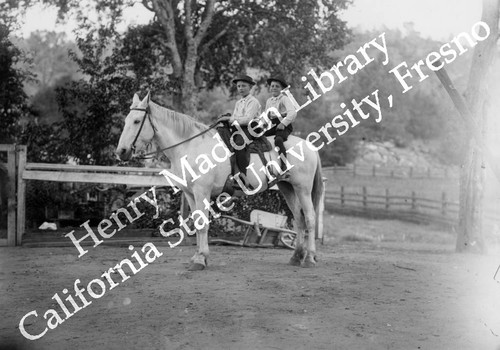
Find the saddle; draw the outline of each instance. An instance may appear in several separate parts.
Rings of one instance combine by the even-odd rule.
[[[230,128],[226,126],[218,127],[217,130],[222,139],[224,143],[227,147],[233,154],[230,158],[231,170],[231,175],[227,179],[224,187],[224,191],[232,195],[239,187],[235,183],[235,182],[232,178],[235,174],[239,172],[237,165],[233,147],[230,142],[231,132]],[[247,152],[252,153],[258,154],[263,164],[266,164],[268,161],[265,156],[265,152],[269,152],[273,149],[272,145],[266,137],[263,136],[252,140],[254,141],[247,147]]]
[[[257,153],[261,159],[264,164],[267,163],[267,159],[265,158],[264,153],[272,150],[273,148],[269,140],[265,137],[260,137],[256,139],[253,139],[252,143],[246,148],[249,153]],[[230,142],[231,130],[226,126],[222,127],[218,127],[217,130],[223,141],[229,150],[234,153],[235,149],[233,147]],[[233,176],[237,171],[234,154],[231,157],[231,167]]]

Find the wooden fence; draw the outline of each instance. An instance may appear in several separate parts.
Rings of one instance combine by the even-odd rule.
[[[451,171],[447,168],[441,168],[443,169],[429,167],[425,168],[419,167],[381,167],[366,165],[357,165],[356,163],[346,166],[337,166],[325,167],[324,170],[328,172],[338,173],[344,173],[352,175],[353,177],[360,176],[379,177],[402,178],[420,178],[443,179],[454,178],[458,176],[458,172]]]
[[[27,146],[0,145],[0,151],[7,152],[8,158],[9,185],[7,239],[0,239],[0,246],[12,246],[21,244],[23,234],[25,230],[26,206],[25,192],[26,188],[26,181],[33,180],[78,183],[111,184],[123,184],[148,187],[155,186],[168,186],[168,183],[163,176],[159,174],[160,169],[110,166],[93,166],[58,164],[30,163],[26,161]],[[183,206],[186,207],[184,200]]]
[[[159,174],[159,169],[107,166],[89,166],[57,164],[31,163],[26,163],[26,146],[0,145],[0,152],[6,152],[8,156],[7,166],[11,186],[8,193],[7,239],[0,239],[0,245],[20,245],[25,228],[25,193],[26,181],[37,180],[46,181],[92,183],[101,184],[125,184],[141,186],[166,186],[167,182],[163,176]],[[329,190],[325,192],[325,208],[348,213],[357,213],[379,217],[391,217],[415,221],[436,221],[451,224],[457,223],[459,206],[457,202],[449,201],[444,192],[439,199],[431,199],[419,197],[414,191],[410,196],[392,195],[388,189],[383,194],[370,194],[365,186],[356,192],[347,192],[342,185],[337,192]],[[487,220],[500,222],[500,215],[495,212],[485,211],[484,216]],[[354,174],[359,174],[355,168],[334,168],[333,171],[350,171]],[[319,227],[318,237],[323,232]],[[397,173],[390,173],[396,177]],[[411,175],[416,176],[417,172]]]
[[[27,163],[26,158],[27,150],[26,146],[0,145],[0,151],[8,151],[8,157],[9,181],[10,185],[7,239],[0,240],[0,246],[7,246],[21,245],[23,235],[25,231],[26,209],[26,181],[36,180],[43,181],[78,183],[111,184],[123,184],[148,187],[155,186],[169,186],[168,182],[163,175],[158,174],[162,169],[154,168],[120,167],[114,166],[94,166],[59,164],[35,163]],[[316,228],[316,237],[323,239],[322,225],[322,216],[323,210],[321,206],[318,215],[318,224]],[[188,213],[187,201],[182,195],[181,206],[181,213],[185,218]]]
[[[414,190],[409,196],[399,195],[391,195],[389,189],[386,189],[384,195],[368,193],[367,187],[363,186],[360,191],[352,192],[347,192],[342,185],[338,191],[327,191],[325,195],[325,208],[339,212],[359,214],[378,217],[390,217],[412,221],[423,222],[433,221],[453,225],[458,223],[459,207],[459,202],[449,201],[447,194],[443,192],[440,199],[433,199],[418,197]],[[488,222],[500,223],[500,213],[487,209],[483,213],[484,219]]]

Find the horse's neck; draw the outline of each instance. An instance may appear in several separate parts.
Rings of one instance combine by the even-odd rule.
[[[195,123],[187,116],[171,111],[152,102],[150,102],[151,111],[157,128],[156,137],[156,141],[158,149],[163,149],[181,143],[175,147],[165,150],[164,154],[169,158],[172,163],[178,162],[183,157],[187,155],[197,156],[199,152],[203,150],[206,146],[202,145],[202,140],[201,136],[189,141],[182,143],[181,142],[186,140],[193,136],[200,131],[195,127]],[[203,141],[207,141],[204,137]]]

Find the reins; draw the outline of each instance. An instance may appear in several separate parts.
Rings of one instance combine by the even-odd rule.
[[[139,159],[150,159],[154,157],[147,157],[154,154],[155,155],[164,151],[178,146],[200,136],[206,133],[217,126],[220,122],[215,122],[210,125],[207,129],[187,139],[170,146],[151,152],[143,154],[134,158]],[[136,135],[132,144],[131,148],[135,153],[135,144],[141,132],[147,116],[156,135],[157,130],[153,123],[152,123],[150,110],[149,105],[145,108],[133,108],[130,110],[135,110],[142,111],[145,113],[143,118],[139,129]]]

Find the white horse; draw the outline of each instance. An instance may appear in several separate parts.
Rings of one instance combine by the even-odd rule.
[[[227,178],[231,172],[230,160],[226,158],[221,161],[220,151],[216,161],[208,158],[215,146],[221,143],[216,131],[186,115],[165,108],[151,101],[148,94],[142,101],[135,93],[116,151],[117,156],[122,160],[129,160],[135,151],[142,151],[153,145],[168,157],[172,166],[168,171],[178,177],[187,179],[184,184],[175,184],[185,193],[191,212],[200,211],[209,217],[206,201],[219,195],[222,191]],[[317,210],[323,189],[320,158],[317,152],[310,149],[302,139],[291,135],[286,143],[288,165],[290,176],[288,180],[278,182],[278,186],[294,216],[294,228],[298,233],[296,250],[290,260],[290,264],[295,266],[312,267],[316,264],[315,232],[316,219],[315,210]],[[191,259],[190,270],[200,270],[206,267],[209,253],[208,236],[208,224],[197,230],[197,251]],[[257,154],[252,154],[250,162],[254,167],[247,170],[247,178],[254,189],[266,190],[269,177],[264,168],[259,171],[254,171],[264,166]],[[278,153],[273,150],[270,154],[271,159],[275,161],[274,166],[278,165]],[[198,173],[192,174],[186,170],[188,163]],[[307,243],[304,242],[304,236],[308,236]],[[274,144],[273,136],[269,141]]]

